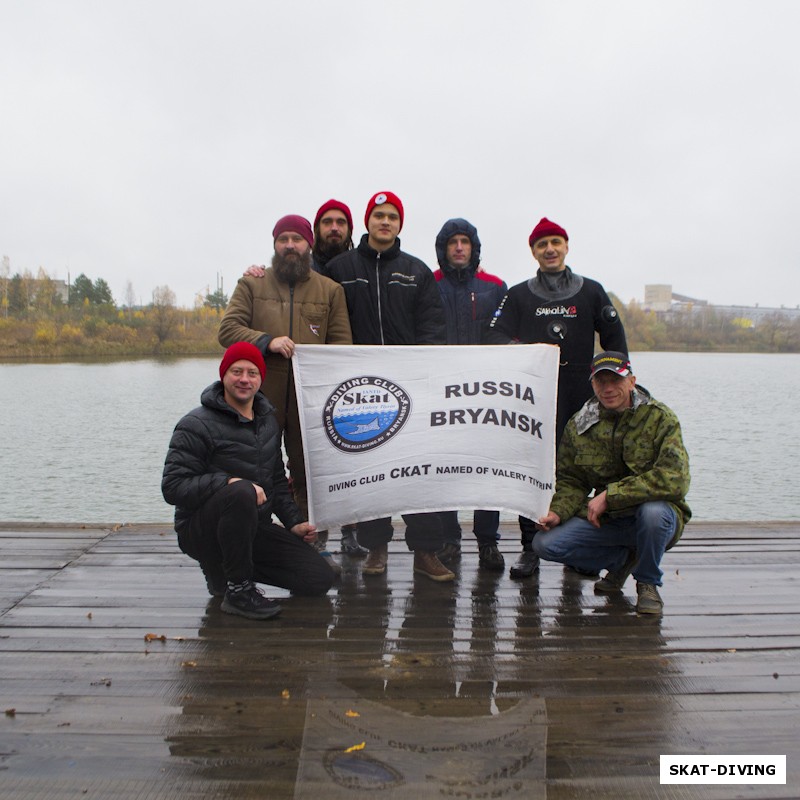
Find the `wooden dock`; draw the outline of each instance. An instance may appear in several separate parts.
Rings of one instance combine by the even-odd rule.
[[[358,560],[346,560],[342,580],[324,599],[286,598],[283,614],[275,621],[254,622],[224,614],[208,595],[198,566],[180,553],[169,524],[110,527],[0,525],[0,737],[0,799],[45,800],[65,798],[166,799],[291,798],[579,798],[800,798],[800,523],[690,524],[681,544],[665,556],[664,618],[637,618],[632,579],[621,597],[595,596],[591,582],[550,563],[532,581],[479,571],[474,540],[467,532],[457,582],[443,586],[412,575],[411,557],[396,530],[387,577],[362,577]],[[786,785],[660,785],[659,754],[787,755]],[[518,535],[505,525],[501,545],[509,565],[518,549]]]

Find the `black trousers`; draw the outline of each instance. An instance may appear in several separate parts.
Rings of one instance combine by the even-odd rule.
[[[297,595],[320,595],[328,591],[336,577],[330,567],[314,548],[286,529],[259,515],[255,490],[249,481],[241,480],[228,485],[212,495],[204,505],[192,516],[188,528],[178,534],[179,546],[183,552],[198,561],[206,574],[222,577],[228,581],[238,583],[249,580],[284,588]]]
[[[443,546],[443,531],[441,519],[438,512],[424,512],[426,513],[407,514],[401,515],[406,525],[405,537],[407,546],[410,551],[437,551]],[[390,541],[393,535],[393,529],[390,517],[360,522],[357,527],[357,537],[360,544],[369,549],[373,549]]]

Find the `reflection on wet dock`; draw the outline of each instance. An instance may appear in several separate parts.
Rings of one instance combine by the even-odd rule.
[[[0,525],[0,795],[5,800],[44,798],[328,798],[377,796],[389,798],[787,798],[800,796],[800,523],[691,524],[680,545],[665,557],[664,619],[636,618],[632,580],[621,597],[595,596],[591,581],[551,564],[527,582],[479,570],[474,540],[466,536],[456,584],[437,584],[412,574],[410,555],[400,540],[393,542],[387,576],[362,578],[359,561],[345,559],[342,580],[325,599],[287,598],[281,618],[259,623],[225,615],[207,594],[200,570],[178,551],[170,525],[135,525],[122,528]],[[659,754],[787,754],[787,785],[659,785]],[[516,532],[505,525],[501,545],[509,563],[518,549]]]

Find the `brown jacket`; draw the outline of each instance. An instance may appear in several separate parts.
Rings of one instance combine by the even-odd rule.
[[[288,336],[297,344],[353,344],[344,292],[341,285],[315,272],[311,272],[308,280],[295,285],[292,291],[287,283],[278,282],[271,267],[262,278],[246,276],[239,280],[221,322],[218,337],[220,344],[227,347],[238,341],[247,341],[256,345],[265,356],[267,371],[261,390],[274,406],[279,425],[282,430],[293,482],[293,493],[304,519],[308,519],[306,479],[299,418],[293,383],[290,379],[291,361],[268,351],[269,343],[273,337]]]
[[[296,284],[292,293],[288,284],[276,280],[273,268],[268,268],[263,278],[247,276],[240,278],[220,324],[218,337],[220,344],[226,347],[238,341],[247,341],[257,345],[264,355],[268,372],[287,374],[289,362],[281,356],[270,353],[267,346],[273,337],[288,336],[297,344],[353,344],[345,298],[341,285],[312,271],[307,281]]]

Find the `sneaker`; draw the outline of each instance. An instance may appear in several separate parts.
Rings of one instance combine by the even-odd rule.
[[[366,575],[381,575],[386,572],[388,559],[388,544],[378,545],[375,549],[369,549],[367,557],[362,569],[362,573]]]
[[[638,598],[636,608],[637,613],[642,614],[661,614],[663,610],[663,601],[655,585],[637,582],[637,592]]]
[[[531,577],[539,568],[540,560],[538,556],[532,551],[527,550],[523,550],[517,561],[510,569],[510,577],[513,579],[523,579]]]
[[[228,589],[221,604],[221,610],[227,613],[257,620],[265,620],[277,616],[281,611],[281,607],[276,600],[266,598],[253,582],[248,581],[245,589],[234,592]]]
[[[461,557],[461,547],[460,543],[454,542],[447,542],[435,554],[438,560],[443,564],[449,564]]]
[[[204,575],[208,592],[211,597],[224,597],[227,589],[227,582],[224,575],[220,570],[201,564],[201,568]]]
[[[433,551],[414,551],[414,572],[424,575],[432,580],[439,582],[453,581],[456,575],[444,565]]]
[[[341,552],[351,557],[362,558],[368,556],[369,550],[359,544],[357,538],[357,527],[354,525],[346,525],[341,527]]]
[[[605,576],[596,582],[593,591],[606,594],[621,592],[624,584],[631,573],[637,562],[638,558],[635,550],[629,550],[629,554],[621,568],[614,572],[608,571]]]
[[[503,571],[505,566],[505,562],[502,554],[496,544],[492,543],[479,546],[479,566],[484,569],[494,571]]]

